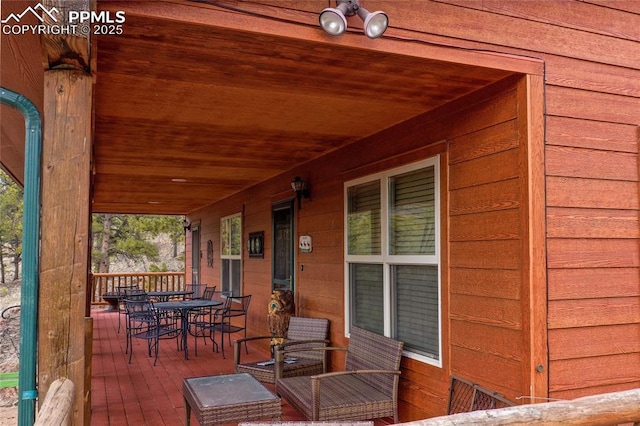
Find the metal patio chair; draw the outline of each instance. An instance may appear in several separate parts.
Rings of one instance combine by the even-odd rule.
[[[147,340],[148,356],[154,356],[154,366],[156,365],[158,357],[160,340],[165,339],[171,339],[176,338],[179,350],[179,341],[182,331],[176,315],[161,315],[154,307],[151,301],[142,297],[131,299],[125,299],[125,303],[128,317],[127,332],[129,355],[129,363],[131,363],[133,350],[132,344],[133,338]]]
[[[215,326],[220,324],[222,320],[222,312],[232,296],[232,292],[228,291],[216,291],[214,287],[207,287],[203,295],[207,300],[212,300],[221,302],[220,306],[209,308],[203,308],[193,312],[190,317],[189,326],[189,333],[194,336],[195,344],[195,353],[197,357],[198,337],[202,337],[206,346],[206,338],[209,337],[213,344],[213,350],[216,350],[217,344],[212,335],[212,330]]]
[[[221,334],[220,348],[225,359],[224,344],[226,334],[230,345],[231,345],[231,334],[243,332],[246,339],[247,316],[252,295],[246,295],[244,296],[238,296],[228,297],[223,309],[216,312],[217,317],[210,326],[204,328],[211,331],[211,338],[213,342],[217,331]],[[245,349],[248,354],[248,349],[245,343]]]

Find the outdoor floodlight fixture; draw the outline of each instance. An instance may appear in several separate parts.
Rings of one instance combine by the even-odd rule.
[[[185,218],[183,221],[183,227],[185,232],[189,230],[191,230],[191,225],[189,221]]]
[[[331,35],[341,35],[346,31],[347,25],[347,16],[352,16],[356,14],[364,21],[364,31],[366,36],[373,39],[379,37],[384,33],[388,26],[388,17],[383,11],[370,12],[359,5],[359,0],[336,0],[337,6],[334,8],[326,8],[320,13],[319,18],[320,24],[325,31]]]
[[[310,198],[310,193],[308,189],[308,183],[299,176],[296,176],[292,182],[291,181],[291,186],[295,194],[298,201],[298,208],[301,209],[301,202],[302,198]]]

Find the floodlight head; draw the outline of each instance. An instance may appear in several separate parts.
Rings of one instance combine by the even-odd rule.
[[[369,12],[364,8],[360,7],[357,11],[358,16],[364,21],[364,31],[366,36],[370,38],[376,38],[380,37],[384,33],[388,26],[388,17],[385,13],[381,11]]]
[[[347,22],[346,17],[356,13],[351,5],[353,0],[338,0],[336,8],[326,8],[320,13],[319,17],[320,25],[328,34],[336,36],[345,33],[347,26]]]

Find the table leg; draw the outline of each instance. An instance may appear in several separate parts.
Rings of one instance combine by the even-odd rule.
[[[191,408],[186,398],[184,398],[185,414],[185,424],[186,426],[190,426],[191,414]]]
[[[188,343],[187,341],[188,337],[187,335],[189,330],[188,323],[188,310],[182,310],[182,318],[181,323],[182,325],[183,343],[185,359],[188,360]]]

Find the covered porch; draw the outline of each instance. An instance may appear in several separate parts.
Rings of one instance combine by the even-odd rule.
[[[126,33],[104,36],[76,55],[49,51],[50,68],[44,74],[43,118],[49,125],[43,139],[43,165],[56,164],[43,173],[43,229],[38,324],[62,324],[53,339],[40,338],[38,359],[48,359],[67,344],[68,358],[40,368],[39,392],[45,395],[51,378],[69,376],[84,390],[76,394],[74,422],[100,424],[100,379],[96,377],[102,344],[122,343],[122,339],[101,337],[101,318],[94,323],[93,353],[86,351],[91,336],[75,339],[90,329],[86,278],[88,251],[90,213],[185,214],[191,226],[187,236],[187,276],[221,286],[222,221],[229,217],[242,218],[241,248],[252,233],[263,233],[266,246],[263,256],[226,260],[240,263],[241,293],[254,295],[255,305],[263,308],[271,295],[274,226],[272,213],[286,202],[290,213],[291,262],[287,280],[295,283],[297,314],[331,319],[331,342],[343,346],[349,325],[345,315],[344,200],[345,183],[427,159],[439,186],[437,192],[443,206],[437,242],[443,259],[436,283],[442,306],[434,321],[436,354],[427,362],[408,357],[403,363],[402,419],[414,419],[444,413],[450,371],[463,371],[513,397],[530,393],[533,398],[547,396],[547,377],[528,368],[532,365],[546,366],[545,332],[533,335],[533,326],[545,318],[544,256],[532,250],[543,238],[542,194],[532,190],[541,184],[543,64],[539,59],[436,45],[403,29],[382,40],[369,40],[354,32],[336,40],[317,30],[317,13],[325,5],[312,1],[295,10],[242,1],[243,9],[187,1],[150,3],[99,1],[98,11],[126,14]],[[102,385],[104,390],[118,389],[122,413],[128,400],[141,407],[162,376],[150,368],[151,379],[133,380],[128,366],[118,386]],[[295,208],[290,182],[295,175],[311,181],[313,198]],[[468,372],[469,359],[509,365],[498,377],[486,378],[487,367]],[[249,314],[249,335],[264,333],[264,310],[258,309]],[[297,252],[298,236],[314,237],[314,252]],[[180,374],[172,383],[179,396],[165,396],[181,416]],[[82,396],[92,390],[93,414],[81,416]],[[468,312],[479,300],[489,307],[480,316]],[[507,312],[508,318],[497,325],[493,320],[495,308]],[[473,340],[483,333],[501,338],[479,344]],[[20,182],[24,173],[18,160],[12,169]],[[222,367],[219,355],[208,361],[207,368]],[[83,374],[86,364],[96,369],[90,381]],[[125,384],[141,382],[147,388],[130,390]],[[485,229],[485,223],[501,224],[501,230]],[[123,355],[121,345],[106,353]],[[83,64],[93,63],[91,79]],[[72,218],[55,213],[59,211],[75,212]],[[501,343],[527,341],[523,347]],[[65,118],[79,117],[72,127]],[[68,315],[61,320],[58,314],[62,308]],[[85,59],[69,65],[71,57]],[[450,218],[459,226],[447,228]],[[165,346],[178,359],[170,344]]]

